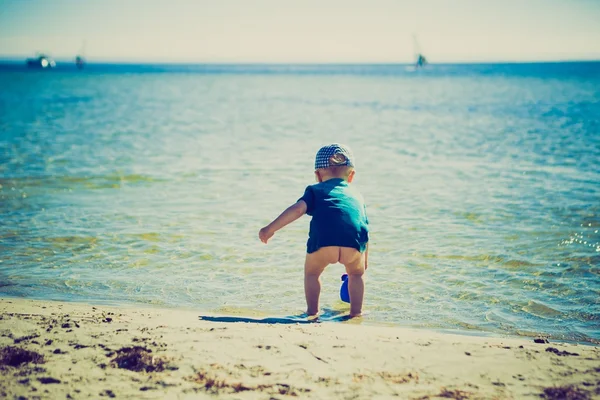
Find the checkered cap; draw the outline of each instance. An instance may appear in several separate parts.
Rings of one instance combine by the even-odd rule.
[[[315,162],[315,170],[326,168],[333,166],[347,166],[354,167],[354,157],[350,148],[342,144],[336,143],[321,147],[316,155]],[[344,162],[338,163],[330,163],[330,158],[336,154],[341,154],[346,157]]]

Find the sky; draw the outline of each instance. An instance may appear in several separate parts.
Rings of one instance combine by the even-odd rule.
[[[600,0],[241,0],[0,0],[0,56],[21,58],[45,52],[57,59],[72,59],[81,51],[89,61],[258,63],[400,63],[413,61],[415,52],[414,34],[420,49],[431,62],[460,62],[600,60]]]

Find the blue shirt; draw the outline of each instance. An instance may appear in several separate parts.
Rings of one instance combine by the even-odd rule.
[[[299,200],[303,200],[307,205],[307,214],[312,216],[307,247],[307,253],[313,253],[322,247],[331,246],[337,246],[354,248],[361,252],[365,252],[368,241],[368,219],[366,213],[366,209],[362,195],[342,178],[335,178],[307,187],[304,194]]]

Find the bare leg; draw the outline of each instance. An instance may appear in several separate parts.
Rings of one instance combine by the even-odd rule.
[[[354,249],[348,248],[341,248],[340,253],[340,262],[345,265],[348,276],[348,288],[350,299],[350,317],[356,317],[361,315],[364,296],[364,288],[365,288],[363,276],[365,272],[365,255]]]
[[[308,315],[314,315],[318,314],[319,308],[319,301],[321,286],[320,276],[324,270],[329,264],[338,262],[339,256],[339,247],[324,247],[313,253],[306,254],[304,284]]]
[[[362,315],[362,308],[364,296],[364,285],[363,274],[357,275],[349,274],[348,288],[349,292],[351,306],[350,313],[350,317],[354,317]]]
[[[319,307],[319,300],[321,288],[320,276],[327,266],[338,262],[343,263],[349,276],[348,286],[351,306],[350,317],[356,317],[361,315],[364,295],[364,283],[363,276],[365,272],[365,255],[354,248],[331,246],[329,247],[324,247],[315,252],[306,255],[305,266],[305,276],[304,283],[307,306],[307,315],[318,315]]]
[[[306,303],[307,303],[307,315],[312,316],[318,314],[319,306],[319,300],[321,288],[321,283],[319,275],[309,274],[305,274],[304,283]]]

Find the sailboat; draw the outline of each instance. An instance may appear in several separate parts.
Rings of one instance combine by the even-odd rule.
[[[83,69],[83,68],[85,64],[85,60],[83,55],[85,48],[85,40],[84,42],[81,49],[80,49],[79,53],[75,58],[75,64],[78,69]]]
[[[419,53],[417,56],[417,59],[415,63],[415,68],[421,68],[425,66],[428,62],[425,56]]]
[[[414,65],[415,69],[417,69],[425,67],[428,63],[427,59],[426,58],[423,54],[420,48],[419,44],[415,35],[413,35],[413,47],[415,55],[415,61]]]
[[[78,69],[82,69],[84,67],[85,63],[85,61],[83,57],[79,55],[77,55],[75,59],[75,64]]]

